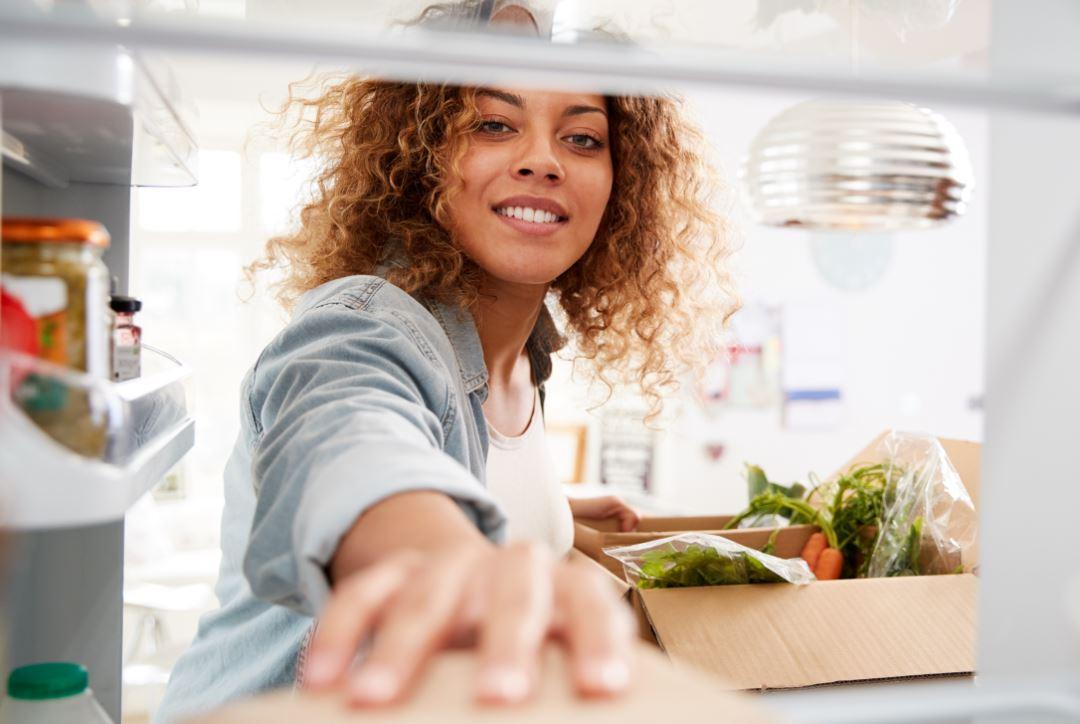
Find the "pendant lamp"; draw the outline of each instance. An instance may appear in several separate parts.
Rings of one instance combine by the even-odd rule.
[[[755,213],[762,223],[772,226],[855,231],[889,231],[932,227],[964,214],[974,183],[967,149],[955,129],[943,117],[927,109],[900,101],[856,101],[823,99],[801,103],[777,115],[761,130],[752,144],[741,175]]]

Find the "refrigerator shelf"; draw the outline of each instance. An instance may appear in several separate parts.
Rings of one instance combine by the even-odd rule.
[[[144,377],[116,384],[14,352],[0,352],[0,440],[0,481],[4,483],[0,497],[0,517],[6,527],[25,530],[89,525],[122,519],[128,509],[193,448],[194,423],[189,410],[185,383],[190,371],[173,358],[151,347],[143,346]]]
[[[66,188],[72,181],[139,186],[190,186],[196,182],[197,145],[191,130],[195,109],[184,101],[167,67],[117,45],[45,44],[24,38],[5,37],[0,46],[0,119],[4,164],[51,188]]]

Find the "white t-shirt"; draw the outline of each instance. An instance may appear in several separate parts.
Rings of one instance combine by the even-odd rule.
[[[572,516],[569,503],[556,477],[549,457],[538,389],[534,394],[533,411],[526,430],[519,436],[505,436],[488,424],[489,446],[486,468],[488,489],[509,517],[509,542],[526,540],[546,543],[558,556],[566,555],[572,549],[574,532]]]

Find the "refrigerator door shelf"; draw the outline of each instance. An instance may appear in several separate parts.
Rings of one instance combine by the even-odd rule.
[[[113,383],[17,353],[0,352],[0,451],[0,520],[6,527],[24,530],[80,526],[122,519],[130,506],[158,482],[194,445],[194,422],[189,411],[185,383],[190,371],[171,357],[144,346],[143,365],[148,374],[126,382]]]

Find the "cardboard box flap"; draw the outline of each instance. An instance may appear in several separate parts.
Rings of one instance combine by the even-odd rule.
[[[780,584],[649,590],[639,591],[646,614],[661,646],[673,660],[693,665],[727,679],[740,689],[789,688],[854,681],[966,673],[974,671],[976,632],[976,577],[966,575],[846,580],[799,586]]]
[[[939,439],[969,494],[976,509],[979,507],[979,498],[981,479],[981,445],[977,442],[939,438]]]
[[[656,516],[648,515],[642,517],[636,531],[649,533],[692,530],[716,530],[723,529],[732,518],[732,515],[688,516]],[[620,522],[617,518],[596,519],[582,517],[574,519],[576,522],[598,531],[610,533],[618,533]]]

